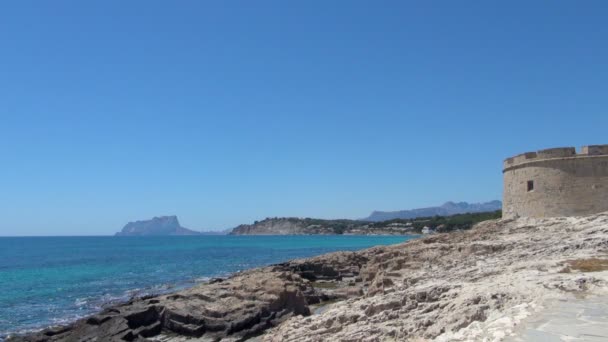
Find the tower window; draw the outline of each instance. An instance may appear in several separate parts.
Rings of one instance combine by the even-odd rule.
[[[527,191],[530,192],[534,190],[534,181],[530,180],[528,181],[527,182]]]

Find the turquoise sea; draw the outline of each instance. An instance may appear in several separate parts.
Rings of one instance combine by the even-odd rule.
[[[39,329],[51,325],[66,323],[97,311],[105,304],[123,301],[135,296],[173,291],[191,286],[215,276],[225,276],[238,271],[302,257],[307,257],[340,250],[356,250],[378,245],[394,244],[414,238],[410,236],[190,236],[176,237],[0,237],[0,341],[9,334]]]

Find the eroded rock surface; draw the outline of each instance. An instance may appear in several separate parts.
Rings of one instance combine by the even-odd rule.
[[[267,342],[292,341],[422,341],[426,340],[447,341],[498,341],[509,335],[520,321],[541,308],[546,301],[575,294],[608,293],[608,271],[590,273],[570,270],[571,260],[608,256],[608,214],[582,218],[520,219],[513,221],[486,221],[470,231],[436,235],[404,244],[370,249],[356,254],[363,260],[359,275],[364,295],[334,304],[321,314],[308,317],[294,317],[267,333],[263,340]],[[322,257],[333,258],[329,255],[316,258],[317,263],[323,264]]]
[[[309,282],[299,276],[280,267],[268,267],[245,272],[226,280],[217,281],[173,294],[135,300],[128,303],[107,309],[98,314],[79,321],[68,327],[48,329],[40,333],[23,337],[14,337],[12,341],[139,341],[163,334],[196,338],[204,337],[209,340],[219,340],[228,336],[235,340],[242,340],[254,336],[293,315],[309,315],[308,301],[313,301],[315,293]]]
[[[19,341],[242,341],[254,337],[265,342],[302,341],[473,341],[477,340],[498,341],[511,334],[522,320],[542,308],[544,303],[567,296],[593,294],[608,296],[608,270],[604,269],[608,255],[608,213],[582,218],[525,219],[487,221],[468,231],[435,235],[398,245],[377,247],[358,252],[339,252],[243,272],[225,280],[217,281],[173,294],[141,299],[107,309],[101,313],[66,327],[48,329],[40,333],[13,339]],[[312,308],[332,302],[316,315],[311,315]]]

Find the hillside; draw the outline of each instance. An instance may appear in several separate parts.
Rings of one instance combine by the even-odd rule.
[[[460,214],[443,217],[439,216],[423,217],[412,219],[396,219],[379,222],[371,222],[351,220],[328,220],[308,218],[269,218],[249,224],[239,225],[231,231],[229,235],[398,235],[420,233],[425,226],[441,232],[470,228],[476,223],[486,220],[500,218],[501,212],[495,211],[487,213]]]
[[[252,224],[243,224],[238,226],[231,231],[230,235],[325,235],[342,234],[362,226],[366,223],[365,222],[350,220],[329,220],[306,218],[267,218],[261,221],[257,221]]]

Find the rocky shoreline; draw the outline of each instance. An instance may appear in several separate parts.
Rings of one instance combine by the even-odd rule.
[[[464,341],[476,340],[499,341],[516,333],[515,327],[542,309],[546,302],[583,295],[608,296],[608,214],[577,218],[526,219],[486,221],[467,231],[439,234],[396,245],[377,247],[357,252],[338,252],[251,270],[171,294],[136,299],[110,308],[67,326],[50,328],[34,334],[10,337],[10,341],[245,341],[249,339],[259,341]],[[319,305],[327,305],[317,314],[312,314]]]

